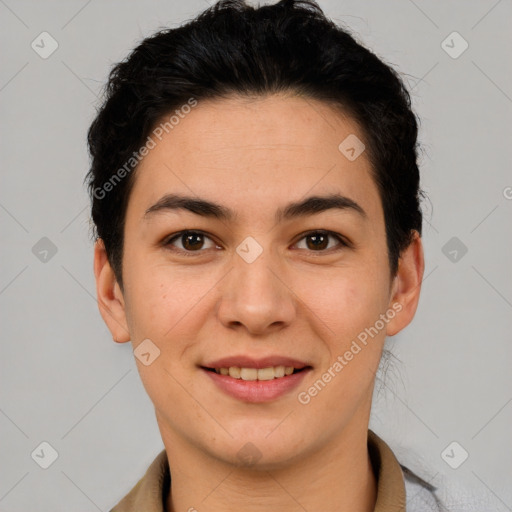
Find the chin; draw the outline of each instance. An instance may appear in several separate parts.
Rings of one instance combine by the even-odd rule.
[[[230,465],[249,470],[260,471],[274,471],[285,468],[291,464],[298,455],[296,446],[283,446],[281,442],[276,446],[270,443],[264,445],[255,443],[252,441],[248,440],[242,443],[239,449],[237,444],[232,452],[230,448],[230,456],[226,458],[226,452],[218,453],[214,454],[215,457]]]
[[[303,435],[275,427],[280,423],[273,420],[271,428],[266,421],[263,425],[253,422],[249,425],[239,425],[239,429],[228,429],[234,438],[225,436],[221,443],[216,447],[214,456],[231,465],[262,470],[274,470],[285,466],[302,453],[306,445]]]

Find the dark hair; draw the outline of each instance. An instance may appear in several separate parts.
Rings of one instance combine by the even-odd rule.
[[[323,101],[349,115],[360,127],[384,211],[390,271],[393,277],[397,272],[399,255],[410,243],[414,229],[421,235],[422,219],[417,158],[417,120],[411,108],[410,96],[398,74],[370,51],[359,44],[347,31],[326,18],[320,7],[312,0],[282,0],[276,4],[254,8],[239,0],[222,0],[181,27],[162,30],[142,41],[127,58],[112,68],[105,89],[105,99],[88,131],[88,142],[92,163],[87,177],[96,235],[104,241],[109,261],[122,288],[122,263],[125,215],[135,173],[126,170],[126,161],[136,169],[135,151],[139,150],[158,121],[193,98],[197,100],[223,98],[233,94],[251,96],[288,92]]]

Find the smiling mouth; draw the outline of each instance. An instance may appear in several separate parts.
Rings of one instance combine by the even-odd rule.
[[[271,367],[263,368],[238,367],[234,366],[227,368],[207,368],[203,367],[205,370],[235,379],[247,381],[267,381],[277,379],[285,378],[291,375],[312,368],[308,366],[300,368],[295,368],[292,366],[284,366],[280,365]]]

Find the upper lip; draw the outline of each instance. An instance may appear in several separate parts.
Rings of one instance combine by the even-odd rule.
[[[231,356],[205,363],[202,367],[209,368],[227,368],[231,367],[248,368],[254,368],[259,369],[278,366],[293,367],[297,369],[307,368],[308,364],[299,360],[284,356],[275,355],[256,359],[248,356],[240,355],[238,356]]]

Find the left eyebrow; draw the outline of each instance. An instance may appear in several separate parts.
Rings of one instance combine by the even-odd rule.
[[[275,217],[277,222],[307,215],[311,215],[332,209],[337,209],[351,211],[356,213],[366,220],[367,215],[364,209],[355,201],[345,196],[338,194],[332,194],[327,196],[311,196],[302,201],[291,203],[284,208],[277,211]]]
[[[186,210],[201,216],[215,218],[221,220],[234,220],[236,216],[235,212],[226,207],[216,203],[196,197],[173,194],[166,194],[150,207],[146,210],[143,218],[146,219],[151,215],[160,212],[178,210]]]
[[[332,209],[351,211],[356,213],[363,218],[367,220],[367,215],[364,209],[357,203],[353,200],[345,196],[338,194],[333,194],[326,196],[312,196],[298,202],[294,202],[290,203],[283,208],[278,209],[275,214],[275,218],[276,222],[315,214]],[[189,211],[201,216],[215,218],[221,220],[232,221],[237,217],[236,212],[224,206],[214,202],[191,196],[185,196],[174,194],[166,194],[145,211],[144,219],[147,219],[150,215],[160,212],[180,209]]]

